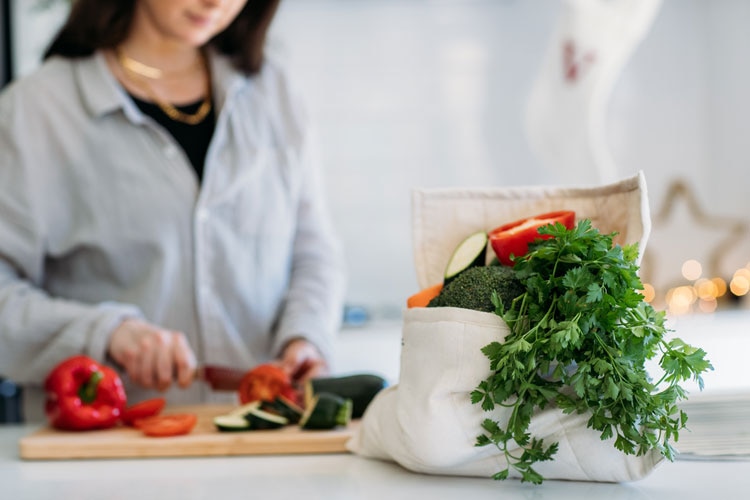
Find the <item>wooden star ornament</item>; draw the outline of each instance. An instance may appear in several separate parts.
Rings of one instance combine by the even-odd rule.
[[[652,232],[641,262],[641,277],[644,283],[650,283],[657,289],[663,292],[672,287],[685,284],[685,279],[681,274],[682,264],[690,259],[697,260],[703,267],[702,277],[721,277],[726,273],[721,267],[726,264],[728,255],[739,246],[742,241],[750,232],[750,222],[744,219],[710,214],[703,209],[694,192],[686,181],[678,178],[672,181],[667,189],[663,203],[652,219]]]

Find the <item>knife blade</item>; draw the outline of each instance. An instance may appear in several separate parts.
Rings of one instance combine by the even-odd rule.
[[[195,378],[206,382],[214,391],[235,391],[239,389],[242,380],[247,370],[218,365],[207,364],[196,369]]]

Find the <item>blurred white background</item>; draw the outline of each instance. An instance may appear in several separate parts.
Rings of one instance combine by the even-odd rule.
[[[525,125],[526,108],[565,2],[544,0],[283,0],[272,34],[273,45],[287,54],[304,90],[318,127],[321,153],[332,210],[346,249],[350,274],[348,304],[363,307],[373,319],[399,319],[406,297],[417,290],[412,258],[410,190],[415,187],[492,186],[599,183],[601,178],[581,176],[563,165],[543,164],[531,148]],[[749,220],[748,171],[750,156],[750,3],[746,0],[663,0],[650,28],[612,82],[600,127],[618,179],[644,170],[653,214],[664,204],[667,187],[676,179],[686,181],[703,210],[721,219]],[[679,275],[682,262],[690,258],[706,261],[727,233],[721,224],[701,225],[683,203],[676,205],[667,221],[655,223],[648,249],[658,256],[658,270],[664,283]],[[64,4],[40,13],[31,1],[16,1],[18,73],[31,71],[64,12]],[[750,238],[746,234],[725,245],[719,269],[710,270],[728,280],[735,269],[750,263]]]
[[[351,275],[349,302],[364,305],[376,316],[398,316],[406,296],[415,291],[410,228],[410,189],[416,186],[484,186],[599,183],[599,178],[583,179],[561,166],[542,164],[532,152],[524,126],[526,105],[565,2],[540,0],[284,0],[275,29],[298,71],[319,124],[323,161],[327,170],[332,207],[347,248]],[[653,214],[659,211],[671,181],[682,178],[692,189],[702,209],[719,218],[750,219],[747,170],[750,157],[750,56],[750,2],[743,0],[663,0],[650,29],[614,81],[604,114],[604,136],[616,168],[616,178],[645,171]],[[722,226],[702,227],[682,204],[676,204],[668,221],[654,224],[650,245],[664,283],[674,280],[686,258],[705,262],[727,232]],[[726,249],[718,273],[728,280],[734,270],[750,263],[750,241],[746,235]]]

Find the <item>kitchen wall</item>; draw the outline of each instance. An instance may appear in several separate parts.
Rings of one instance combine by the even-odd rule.
[[[313,111],[318,118],[323,160],[328,172],[331,205],[345,241],[351,274],[349,302],[366,306],[374,316],[398,315],[407,295],[416,291],[410,232],[410,192],[413,187],[514,184],[543,181],[548,175],[534,162],[524,140],[519,120],[528,88],[556,13],[555,2],[385,0],[373,1],[292,0],[282,7],[276,28],[304,82]]]
[[[452,186],[504,186],[520,184],[569,184],[565,171],[540,164],[531,151],[523,127],[525,107],[562,4],[549,0],[499,1],[380,0],[376,1],[286,0],[275,28],[299,73],[319,124],[323,160],[328,173],[330,200],[348,251],[351,276],[349,302],[367,306],[374,316],[397,316],[405,298],[417,288],[413,269],[410,229],[410,191],[413,187]],[[653,213],[659,212],[669,183],[678,178],[688,183],[703,210],[712,215],[750,220],[747,167],[750,156],[750,96],[749,39],[750,3],[743,0],[664,0],[647,36],[638,46],[614,86],[606,112],[606,140],[621,178],[641,170],[645,171]],[[678,274],[681,263],[688,258],[706,259],[726,233],[720,225],[701,228],[684,204],[677,204],[668,220],[655,224],[649,249],[663,257],[658,262],[663,282]],[[721,273],[727,275],[750,262],[750,242],[746,234],[724,252]]]
[[[549,0],[284,0],[273,30],[274,47],[289,56],[317,122],[331,208],[346,248],[350,278],[348,300],[351,306],[362,306],[372,318],[398,318],[406,297],[416,290],[410,231],[410,192],[414,187],[505,186],[524,184],[567,184],[572,180],[563,169],[541,164],[531,150],[523,127],[525,107],[562,4]],[[750,219],[750,199],[747,195],[750,121],[750,48],[750,3],[745,0],[664,0],[651,29],[617,79],[606,109],[606,138],[620,178],[644,170],[653,212],[659,211],[671,180],[685,179],[704,211],[723,217]],[[660,270],[675,273],[683,259],[705,257],[724,235],[722,226],[703,227],[683,205],[663,226],[655,225],[650,247],[661,256]],[[31,21],[29,2],[16,2],[20,23],[41,23],[43,29],[23,29],[19,70],[31,71],[57,14],[47,12]],[[723,274],[750,262],[750,242],[746,234],[723,253]]]

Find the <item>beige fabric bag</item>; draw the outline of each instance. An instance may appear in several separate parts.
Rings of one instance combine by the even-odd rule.
[[[347,445],[351,451],[366,457],[395,461],[407,469],[424,473],[489,477],[507,466],[503,455],[493,446],[474,447],[483,419],[490,417],[502,423],[508,417],[507,410],[497,409],[489,413],[470,403],[470,392],[490,373],[488,360],[479,349],[493,341],[502,341],[508,331],[507,326],[498,315],[457,308],[414,308],[403,311],[403,333],[399,383],[381,392],[369,406],[358,430]],[[489,230],[506,222],[548,211],[567,209],[575,210],[578,218],[588,218],[603,232],[619,231],[621,243],[639,242],[643,249],[650,227],[644,177],[639,175],[612,185],[593,188],[525,188],[470,190],[427,190],[414,192],[414,238],[416,265],[420,287],[439,282],[450,254],[461,239],[475,230]],[[544,439],[546,444],[559,441],[559,449],[553,461],[538,464],[535,469],[547,479],[557,479],[618,482],[638,479],[649,473],[662,459],[657,452],[638,457],[623,454],[613,447],[613,441],[601,441],[598,433],[586,427],[587,415],[565,415],[557,409],[549,407],[533,416],[530,429],[532,436]]]

